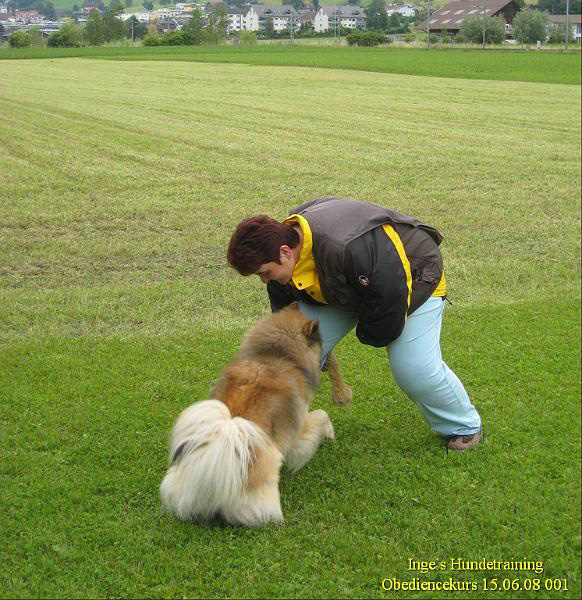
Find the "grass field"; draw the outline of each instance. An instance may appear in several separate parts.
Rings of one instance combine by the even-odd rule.
[[[140,47],[59,49],[35,48],[18,50],[6,48],[0,51],[0,59],[15,59],[81,57],[117,60],[144,61],[152,60],[221,63],[237,63],[258,66],[293,66],[370,71],[400,74],[454,78],[542,82],[546,83],[581,84],[581,52],[527,52],[523,51],[437,50],[333,47],[300,45],[265,45],[250,47],[216,46],[182,47]]]
[[[191,597],[580,598],[580,89],[572,84],[487,81],[341,70],[180,62],[69,59],[0,61],[0,462],[0,597]],[[237,276],[225,266],[225,244],[239,219],[261,211],[282,218],[293,204],[324,194],[344,194],[389,206],[434,224],[445,236],[443,247],[452,306],[447,307],[443,337],[444,358],[462,379],[484,419],[487,442],[467,455],[448,454],[393,382],[383,351],[360,346],[351,334],[337,349],[355,399],[347,409],[330,406],[327,380],[314,403],[330,412],[337,440],[324,446],[301,473],[281,476],[284,525],[257,530],[189,525],[161,515],[157,488],[166,469],[166,437],[178,412],[192,401],[206,397],[223,364],[235,353],[245,329],[269,310],[260,282]],[[491,570],[465,572],[451,569],[450,558],[543,561],[544,572]],[[477,585],[476,591],[383,591],[381,581],[390,580]],[[425,574],[407,568],[409,559],[445,562],[445,569]],[[497,579],[498,591],[485,591],[485,578]],[[530,591],[503,590],[503,585],[533,586]]]

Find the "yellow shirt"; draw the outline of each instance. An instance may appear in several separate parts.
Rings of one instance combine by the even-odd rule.
[[[292,282],[295,288],[306,292],[317,301],[321,303],[327,304],[320,287],[319,283],[319,279],[312,251],[313,243],[311,230],[306,219],[300,215],[292,215],[283,222],[287,224],[297,223],[301,227],[303,235],[303,242],[300,254],[299,260],[295,266],[292,276]]]
[[[320,287],[318,274],[312,252],[313,246],[312,232],[307,221],[303,216],[296,214],[287,218],[284,223],[289,224],[296,223],[301,227],[303,235],[303,242],[299,258],[292,275],[292,282],[295,288],[306,292],[318,302],[327,304]],[[382,227],[393,243],[403,264],[406,276],[408,291],[407,305],[410,306],[410,299],[412,291],[412,276],[409,262],[402,243],[397,233],[391,225],[386,224]],[[432,296],[442,297],[446,295],[446,282],[444,272],[440,281]]]

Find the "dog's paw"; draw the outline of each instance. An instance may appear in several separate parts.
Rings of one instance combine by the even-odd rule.
[[[339,406],[345,406],[351,402],[353,396],[352,389],[346,385],[345,385],[338,389],[332,389],[332,393],[331,398],[333,403]]]
[[[335,439],[335,434],[333,426],[330,420],[328,418],[328,421],[326,425],[324,430],[326,439],[333,440]]]
[[[329,439],[331,440],[335,439],[334,429],[328,414],[322,409],[314,411],[319,419],[321,424],[321,430],[325,439]]]

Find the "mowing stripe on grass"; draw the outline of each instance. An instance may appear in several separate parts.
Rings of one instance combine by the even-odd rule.
[[[212,46],[188,47],[87,48],[69,49],[0,49],[0,59],[19,59],[79,57],[136,61],[185,61],[219,63],[234,63],[270,66],[291,66],[372,71],[390,73],[455,78],[518,81],[572,84],[581,84],[581,52],[537,52],[506,50],[444,50],[331,47],[317,46],[289,46],[261,45],[252,47]]]

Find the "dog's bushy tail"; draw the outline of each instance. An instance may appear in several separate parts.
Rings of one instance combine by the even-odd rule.
[[[258,425],[241,417],[233,418],[227,406],[218,400],[205,400],[194,404],[183,411],[175,423],[170,440],[170,467],[160,487],[162,502],[168,511],[183,520],[207,521],[219,514],[230,511],[239,504],[246,485],[250,466],[256,452],[267,445],[266,436]]]

